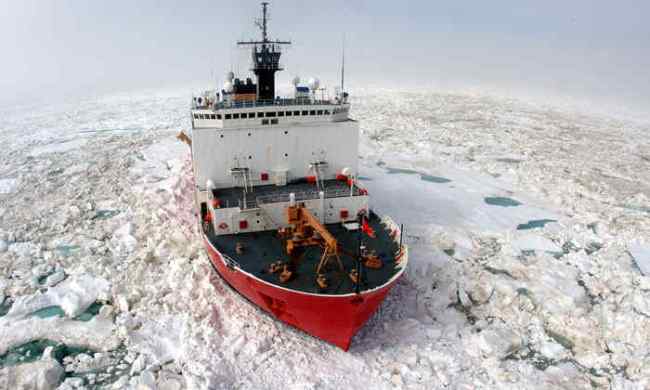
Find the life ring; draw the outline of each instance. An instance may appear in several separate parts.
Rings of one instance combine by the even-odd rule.
[[[221,223],[217,226],[221,229],[227,229],[228,227],[228,225],[224,222]]]

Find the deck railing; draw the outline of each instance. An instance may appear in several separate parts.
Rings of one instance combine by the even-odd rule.
[[[245,101],[219,102],[215,103],[210,107],[216,110],[222,109],[239,108],[269,107],[278,106],[305,106],[326,105],[330,106],[335,105],[341,105],[344,103],[328,100],[313,100],[306,98],[302,99],[281,99],[271,100],[249,101]]]
[[[257,206],[258,205],[269,203],[273,203],[288,202],[290,198],[290,193],[280,193],[276,194],[263,195],[256,197]],[[350,189],[344,189],[340,188],[330,189],[325,188],[325,198],[334,198],[350,196]],[[301,191],[299,192],[295,192],[295,200],[298,201],[311,200],[319,198],[319,191]],[[359,193],[357,188],[355,188],[352,195],[358,195]]]

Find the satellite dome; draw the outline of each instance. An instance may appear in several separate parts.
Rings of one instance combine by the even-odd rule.
[[[316,78],[313,77],[309,79],[308,84],[311,90],[315,90],[319,88],[320,84],[320,81]]]
[[[228,81],[232,81],[234,77],[234,73],[231,71],[226,74],[226,80]]]
[[[292,81],[292,83],[294,86],[298,86],[299,85],[301,80],[299,76],[295,76]]]
[[[231,81],[226,81],[224,84],[223,88],[227,94],[233,92],[233,85]]]

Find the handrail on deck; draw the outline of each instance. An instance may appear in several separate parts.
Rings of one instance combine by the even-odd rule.
[[[337,106],[347,105],[347,103],[338,101],[324,100],[298,99],[277,99],[273,100],[243,101],[224,102],[224,101],[214,103],[210,106],[200,107],[196,108],[211,108],[215,110],[234,108],[249,108],[262,107],[285,106],[314,106],[318,105]]]

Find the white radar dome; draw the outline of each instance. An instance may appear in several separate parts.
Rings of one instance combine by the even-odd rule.
[[[299,76],[295,76],[292,81],[292,83],[294,86],[298,86],[300,84],[301,80]]]
[[[309,87],[311,90],[315,90],[319,88],[320,84],[320,81],[316,78],[313,77],[309,79],[308,83]]]
[[[234,73],[231,71],[226,74],[226,80],[228,81],[232,81],[234,78]]]
[[[226,93],[231,93],[233,90],[233,85],[231,81],[226,81],[223,86],[223,90],[224,89]]]

